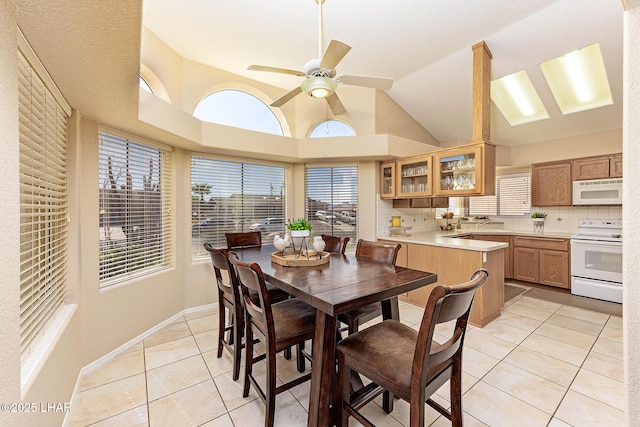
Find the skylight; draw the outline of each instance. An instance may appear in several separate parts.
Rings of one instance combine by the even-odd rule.
[[[540,67],[558,105],[563,114],[568,114],[612,104],[613,102],[606,72],[598,42],[588,46],[540,64]]]
[[[491,81],[491,98],[503,115],[512,126],[544,119],[549,118],[549,115],[541,101],[528,76],[524,70]]]

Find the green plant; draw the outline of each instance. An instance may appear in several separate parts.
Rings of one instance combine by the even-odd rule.
[[[304,218],[299,218],[292,221],[290,219],[287,223],[287,228],[290,230],[311,230],[312,226],[310,222],[309,222]]]
[[[548,214],[543,212],[534,212],[531,214],[531,218],[542,218],[542,219],[546,218]]]

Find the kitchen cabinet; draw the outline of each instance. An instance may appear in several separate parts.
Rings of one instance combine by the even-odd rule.
[[[478,240],[498,242],[502,242],[506,243],[510,246],[504,250],[504,277],[509,278],[513,277],[513,246],[512,237],[507,235],[498,235],[480,234],[476,234],[472,236],[474,240]]]
[[[394,198],[396,195],[396,161],[389,161],[381,163],[380,170],[381,181],[380,190],[380,198]]]
[[[608,178],[622,178],[622,154],[615,154],[613,155],[576,159],[572,160],[572,174],[573,180],[586,180]]]
[[[623,168],[622,170],[623,165],[622,160],[622,156],[620,153],[619,155],[615,155],[610,158],[610,173],[609,177],[614,178],[622,178]]]
[[[422,155],[401,160],[396,162],[397,171],[396,192],[396,198],[407,198],[425,196],[432,196],[432,155]]]
[[[570,289],[570,247],[568,239],[556,238],[515,236],[513,240],[513,279]]]
[[[434,272],[438,275],[438,281],[434,284],[412,291],[408,293],[408,301],[421,307],[425,307],[431,290],[438,284],[454,285],[466,282],[477,269],[484,268],[490,272],[489,277],[485,283],[476,293],[469,318],[469,322],[475,326],[483,327],[499,316],[504,303],[504,278],[502,274],[504,257],[502,249],[485,252],[409,243],[407,247],[407,259],[408,267],[416,270]]]
[[[434,153],[434,194],[441,196],[460,196],[491,195],[495,194],[495,146],[487,143],[477,143],[440,151]]]
[[[549,206],[572,206],[572,186],[571,161],[564,161],[562,162],[554,162],[535,164],[532,165],[531,198],[531,205],[536,207]]]
[[[449,205],[449,197],[429,197],[427,198],[396,199],[393,199],[393,208],[447,208]]]

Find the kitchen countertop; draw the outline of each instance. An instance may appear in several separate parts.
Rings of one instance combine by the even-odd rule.
[[[571,234],[567,233],[536,233],[526,230],[486,229],[458,229],[444,232],[434,230],[414,233],[406,236],[378,236],[379,239],[404,243],[411,243],[474,251],[488,252],[508,247],[508,243],[465,239],[456,238],[462,236],[487,234],[496,235],[512,235],[536,237],[559,238],[570,238]]]

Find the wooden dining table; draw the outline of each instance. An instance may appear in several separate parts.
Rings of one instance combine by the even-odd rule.
[[[332,389],[332,380],[335,375],[335,358],[337,318],[340,313],[378,301],[382,301],[383,317],[388,318],[398,318],[397,295],[437,282],[437,274],[391,265],[347,255],[331,254],[329,262],[325,264],[314,266],[292,267],[279,265],[270,259],[275,250],[274,246],[264,246],[258,249],[247,249],[236,252],[241,260],[259,264],[267,280],[292,295],[303,300],[317,309],[308,418],[308,426],[329,426],[334,424],[332,406],[337,393]]]

